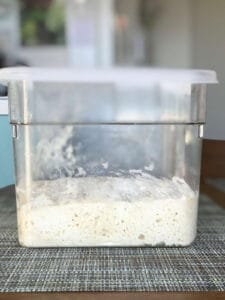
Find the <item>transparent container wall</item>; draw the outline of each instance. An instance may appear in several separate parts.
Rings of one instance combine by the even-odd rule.
[[[22,245],[36,247],[65,246],[187,246],[194,240],[196,233],[201,147],[201,142],[198,125],[179,124],[137,125],[128,124],[118,125],[48,125],[17,125],[17,137],[14,141],[16,164],[16,185],[18,214],[19,240]]]
[[[130,123],[147,123],[151,122],[158,123],[162,122],[166,123],[200,123],[205,122],[205,97],[206,85],[174,82],[150,83],[141,85],[104,83],[48,82],[34,82],[29,81],[17,81],[9,83],[9,90],[11,118],[11,123],[20,123],[24,124],[37,123]]]

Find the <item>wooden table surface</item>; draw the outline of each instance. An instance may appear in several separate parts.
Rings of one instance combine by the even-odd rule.
[[[113,299],[120,300],[192,300],[218,300],[225,299],[225,292],[170,292],[166,293],[154,292],[130,292],[128,293],[124,292],[116,293],[118,292],[102,293],[80,293],[75,293],[4,293],[0,294],[0,300],[64,300],[70,300],[74,299],[79,300],[101,300],[105,299],[109,300]],[[224,193],[205,183],[205,177],[225,177],[225,166],[221,171],[221,166],[225,165],[225,142],[213,141],[204,141],[203,151],[202,176],[201,192],[210,196],[211,199],[221,206],[225,208],[225,193]],[[217,167],[215,169],[215,163]],[[218,170],[219,176],[216,170]]]
[[[218,300],[225,299],[225,292],[198,292],[192,293],[194,292],[182,293],[159,293],[161,292],[153,293],[154,292],[146,293],[120,293],[32,293],[34,294],[28,293],[22,293],[18,294],[14,293],[4,294],[0,294],[0,300],[74,300],[72,299],[79,300],[113,300],[111,299],[120,300],[180,300]]]

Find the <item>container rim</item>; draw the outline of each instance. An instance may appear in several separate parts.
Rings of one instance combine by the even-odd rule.
[[[103,68],[93,69],[65,68],[41,68],[19,67],[15,67],[13,68],[5,68],[0,71],[0,81],[5,82],[26,80],[30,81],[45,82],[66,82],[89,83],[106,83],[132,85],[142,85],[146,86],[150,83],[154,82],[155,83],[168,82],[175,83],[198,84],[214,84],[218,83],[217,74],[215,71],[211,70],[185,69],[169,69],[147,68]]]

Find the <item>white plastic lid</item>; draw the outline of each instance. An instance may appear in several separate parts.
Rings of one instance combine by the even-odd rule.
[[[63,82],[98,83],[108,83],[129,84],[127,85],[137,84],[146,85],[150,82],[166,82],[198,84],[213,84],[218,83],[216,71],[207,70],[193,70],[171,69],[138,68],[127,68],[97,69],[80,69],[68,68],[56,69],[20,67],[14,68],[7,68],[0,70],[0,80],[8,82],[18,80],[28,80],[42,82]]]

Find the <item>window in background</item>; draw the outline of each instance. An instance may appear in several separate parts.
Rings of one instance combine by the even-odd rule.
[[[16,56],[15,53],[17,51],[19,44],[19,18],[17,1],[11,0],[0,0],[0,59],[2,62],[0,63],[0,67],[5,67],[9,61],[10,61]]]
[[[144,66],[148,65],[162,67],[189,67],[191,59],[191,29],[190,0],[184,0],[59,0],[19,0],[21,5],[21,35],[22,44],[19,55],[31,66],[59,66],[72,65],[84,67],[117,65],[122,66]],[[4,0],[15,2],[17,0]]]
[[[151,64],[153,60],[152,38],[154,33],[154,29],[155,23],[158,19],[161,11],[161,3],[157,0],[115,0],[114,4],[115,16],[115,63],[118,65],[142,65]]]
[[[23,46],[31,46],[54,45],[61,45],[65,44],[65,1],[59,0],[20,0],[21,12],[21,38]]]

